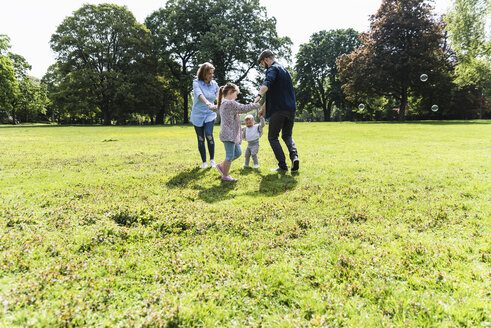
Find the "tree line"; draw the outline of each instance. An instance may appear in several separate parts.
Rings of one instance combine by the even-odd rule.
[[[188,122],[192,81],[200,63],[208,61],[216,67],[215,78],[220,86],[231,80],[241,88],[243,100],[253,99],[247,90],[255,90],[260,84],[263,73],[256,62],[257,55],[266,48],[272,49],[280,61],[290,64],[292,41],[287,37],[280,37],[276,30],[276,21],[257,0],[169,0],[164,7],[150,14],[142,25],[127,8],[111,4],[85,5],[63,20],[51,38],[50,45],[56,55],[56,61],[40,81],[27,75],[30,66],[22,56],[9,52],[9,37],[0,34],[0,121],[13,122],[51,121],[60,123],[113,124],[171,124]],[[295,82],[299,120],[394,120],[417,119],[469,119],[490,117],[489,102],[491,86],[490,40],[486,33],[486,18],[491,6],[484,0],[454,0],[451,8],[445,17],[438,17],[432,13],[431,0],[383,0],[380,8],[371,18],[370,31],[361,34],[352,29],[345,29],[314,32],[307,43],[301,45],[294,65],[289,67]]]

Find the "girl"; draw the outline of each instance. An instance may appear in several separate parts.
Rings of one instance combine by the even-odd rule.
[[[224,161],[216,165],[216,167],[222,176],[222,180],[229,181],[235,181],[238,179],[233,179],[229,174],[232,161],[238,158],[242,153],[240,145],[241,143],[241,124],[239,114],[248,112],[255,109],[259,108],[260,104],[258,103],[254,103],[245,105],[237,103],[236,98],[240,91],[238,87],[232,83],[228,83],[224,86],[220,87],[218,94],[218,102],[216,108],[220,112],[221,118],[221,127],[219,135],[220,139],[224,144],[225,148],[226,156]]]

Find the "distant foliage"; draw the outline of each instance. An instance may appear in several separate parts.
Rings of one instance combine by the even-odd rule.
[[[156,63],[152,56],[152,41],[151,34],[145,26],[137,22],[132,13],[125,8],[115,5],[103,4],[101,5],[85,5],[63,21],[58,27],[56,32],[51,39],[51,47],[57,54],[57,65],[53,67],[52,76],[55,80],[61,97],[54,98],[61,101],[60,105],[69,111],[73,110],[73,102],[82,102],[87,120],[102,117],[104,125],[110,125],[113,118],[124,118],[128,111],[143,107],[156,107],[158,103],[158,95],[154,87],[157,83],[153,73]],[[63,99],[70,99],[68,104],[63,103]]]
[[[301,45],[298,53],[296,59],[295,71],[296,93],[298,104],[301,111],[305,110],[310,113],[314,113],[318,111],[322,111],[324,116],[324,121],[330,121],[333,103],[342,108],[346,101],[345,96],[341,88],[336,61],[339,56],[350,53],[360,45],[359,33],[352,29],[342,30],[321,31],[312,35],[309,42]]]
[[[391,96],[398,100],[399,108],[399,119],[404,120],[408,106],[409,96],[422,97],[420,75],[424,73],[431,75],[432,79],[440,81],[445,79],[444,73],[448,67],[443,47],[443,23],[432,15],[430,6],[423,0],[410,0],[406,1],[384,0],[378,12],[371,17],[371,24],[370,31],[362,34],[363,45],[350,54],[341,56],[338,61],[340,76],[344,84],[343,88],[349,99],[356,102],[368,98],[383,96]]]
[[[259,0],[235,0],[231,1],[219,0],[215,1],[201,0],[172,0],[166,2],[165,7],[154,12],[146,19],[145,24],[152,32],[160,62],[167,63],[168,68],[177,82],[183,104],[183,121],[187,123],[189,110],[188,99],[192,86],[192,82],[201,63],[210,61],[215,67],[215,78],[219,85],[223,85],[229,80],[241,86],[250,86],[252,82],[249,75],[257,66],[256,59],[259,53],[266,48],[270,48],[277,52],[279,58],[283,56],[289,57],[291,41],[288,37],[280,38],[276,30],[276,20],[267,16],[266,9],[260,5]]]
[[[478,104],[480,109],[488,105],[491,98],[491,35],[490,26],[485,27],[491,14],[491,2],[484,0],[454,0],[451,8],[445,19],[447,23],[446,29],[449,33],[450,45],[455,52],[458,60],[455,72],[455,82],[461,89],[476,89],[484,96],[482,100],[487,102]]]
[[[31,68],[25,58],[20,55],[9,52],[10,46],[10,39],[5,35],[0,35],[0,122],[6,122],[14,124],[21,122],[31,122],[45,119],[46,107],[48,103],[47,93],[45,85],[41,84],[39,80],[29,76],[27,73]]]

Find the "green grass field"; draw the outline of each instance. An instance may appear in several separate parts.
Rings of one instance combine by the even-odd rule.
[[[491,121],[463,122],[367,123],[296,123],[294,133],[302,166],[297,175],[270,173],[276,165],[266,135],[261,139],[260,170],[240,168],[243,158],[233,163],[231,173],[238,182],[221,182],[216,169],[201,170],[194,129],[189,126],[149,127],[64,127],[35,126],[0,126],[0,326],[171,327],[295,327],[491,327],[491,248],[490,244],[491,190]],[[217,161],[223,160],[224,150],[215,127]]]

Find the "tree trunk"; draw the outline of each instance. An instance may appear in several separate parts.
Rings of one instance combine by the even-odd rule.
[[[156,115],[155,123],[158,124],[163,125],[164,123],[165,109],[163,106]]]
[[[103,125],[107,126],[111,125],[111,119],[110,114],[108,109],[105,109],[104,112],[104,121]]]
[[[16,125],[16,120],[15,109],[12,109],[12,116],[11,114],[12,118],[12,124],[15,125]]]
[[[401,100],[399,110],[399,121],[403,122],[404,120],[405,122],[405,112],[408,105],[408,101],[407,88],[405,88],[402,93],[401,98]]]
[[[331,114],[332,108],[333,100],[331,98],[328,103],[327,108],[324,108],[324,121],[329,123]]]
[[[181,91],[181,96],[182,96],[184,101],[183,108],[183,123],[186,124],[189,122],[188,119],[188,97],[187,86],[183,86],[182,90]]]

